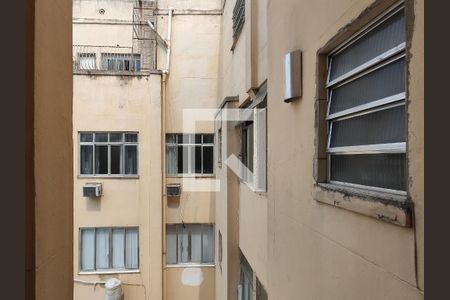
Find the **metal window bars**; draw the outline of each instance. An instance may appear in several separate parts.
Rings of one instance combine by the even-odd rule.
[[[124,72],[139,72],[144,69],[148,69],[148,66],[144,66],[139,53],[133,53],[131,47],[115,47],[93,46],[74,45],[73,48],[73,71],[101,71]]]

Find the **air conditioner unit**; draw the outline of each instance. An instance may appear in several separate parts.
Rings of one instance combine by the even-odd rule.
[[[83,197],[87,197],[91,198],[98,197],[102,196],[102,184],[100,183],[86,183],[83,187]]]
[[[170,197],[179,197],[181,194],[181,184],[169,184],[166,186],[167,196]]]

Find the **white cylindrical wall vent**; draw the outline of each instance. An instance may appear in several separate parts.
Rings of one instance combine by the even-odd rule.
[[[110,278],[112,279],[107,280],[105,284],[105,300],[121,300],[123,294],[121,282],[120,280],[115,278]]]

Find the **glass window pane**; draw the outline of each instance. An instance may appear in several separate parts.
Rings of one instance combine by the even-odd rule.
[[[405,153],[400,154],[370,154],[348,155],[331,155],[331,180],[362,185],[398,190],[406,190],[405,173]]]
[[[213,172],[213,147],[211,146],[204,146],[203,149],[203,173],[206,174],[212,174]]]
[[[400,11],[378,26],[377,26],[345,49],[332,56],[330,80],[333,80],[359,66],[406,41],[406,30],[404,14],[404,10],[400,10]]]
[[[186,225],[178,225],[178,263],[186,263],[188,262],[189,244],[189,238],[188,233],[189,235],[188,226]]]
[[[176,264],[177,262],[177,242],[176,229],[176,225],[167,225],[166,230],[166,263],[169,264]]]
[[[123,142],[123,134],[121,133],[110,133],[110,142]]]
[[[80,158],[80,174],[93,174],[93,146],[89,145],[81,145]]]
[[[200,134],[196,134],[195,137],[195,143],[197,144],[201,144],[202,142],[202,135]]]
[[[95,142],[108,142],[108,133],[96,133],[95,136]]]
[[[136,134],[127,133],[126,135],[125,133],[125,142],[136,143],[138,142],[138,135]]]
[[[139,267],[139,250],[138,252],[139,247],[138,230],[137,228],[127,228],[126,231],[126,268],[129,269],[138,269]]]
[[[98,174],[108,174],[108,146],[104,145],[105,146],[95,146],[95,173]]]
[[[253,151],[254,146],[253,137],[253,124],[251,124],[248,128],[247,147],[247,168],[251,171],[253,172]]]
[[[330,105],[330,114],[342,111],[357,106],[367,104],[371,102],[395,95],[400,93],[405,92],[405,59],[402,58],[368,74],[336,88],[332,90],[332,96]]]
[[[198,224],[192,224],[191,226],[190,224],[191,232],[191,262],[196,263],[201,263],[202,261],[202,225]]]
[[[123,228],[114,228],[112,234],[112,247],[113,251],[112,266],[115,269],[124,269],[125,267],[125,229]]]
[[[183,141],[183,136],[184,135],[180,134],[175,135],[177,136],[177,143],[179,144],[183,144],[184,139]]]
[[[195,173],[197,174],[201,174],[202,172],[202,147],[200,146],[195,146],[195,156],[194,154],[195,160]]]
[[[177,162],[177,147],[175,146],[167,146],[166,149],[166,160],[167,174],[174,175],[175,175],[178,173]]]
[[[80,142],[93,142],[93,134],[91,133],[80,133]]]
[[[121,160],[122,146],[112,146],[110,147],[111,155],[111,174],[121,174]]]
[[[80,255],[81,263],[81,271],[90,271],[95,270],[94,260],[95,254],[95,231],[92,227],[88,229],[81,229],[81,251]]]
[[[212,134],[204,134],[203,137],[203,144],[210,143],[214,143],[214,135]]]
[[[106,228],[97,228],[96,231],[96,269],[109,269],[110,267],[109,263],[110,247],[110,229]]]
[[[129,145],[125,146],[125,174],[130,175],[128,174],[132,174],[136,175],[138,170],[137,146],[134,146]]]
[[[405,113],[405,106],[403,105],[351,118],[333,122],[331,134],[331,147],[336,147],[362,145],[406,142]]]
[[[174,134],[167,134],[166,137],[166,144],[176,144],[176,135]]]
[[[201,226],[203,226],[203,247],[202,262],[205,263],[213,263],[214,261],[214,228],[213,226],[208,224],[207,226],[206,224]]]

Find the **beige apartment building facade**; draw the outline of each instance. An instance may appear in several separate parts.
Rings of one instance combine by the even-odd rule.
[[[215,290],[214,237],[214,201],[212,192],[183,192],[179,195],[166,197],[166,185],[175,186],[185,177],[200,183],[214,177],[213,163],[214,123],[210,122],[190,134],[182,135],[182,108],[202,107],[214,109],[216,102],[221,9],[220,1],[142,1],[120,0],[109,1],[75,0],[73,4],[73,25],[74,101],[73,109],[74,183],[74,299],[105,299],[105,281],[111,278],[120,279],[125,299],[213,299]],[[196,155],[200,155],[200,166],[187,164]],[[93,192],[100,187],[99,196],[83,194],[89,186]],[[178,148],[189,150],[185,158]]]
[[[216,268],[216,299],[423,299],[423,248],[423,1],[237,1],[225,1],[222,23],[218,108],[222,112],[217,119],[219,140],[226,140],[218,166],[232,154],[239,155],[244,164],[254,172],[252,182],[242,174],[222,170],[217,173],[226,188],[216,195],[216,225],[220,238],[217,254],[222,268]],[[223,120],[227,107],[254,111],[254,117],[238,123]],[[258,109],[267,115],[266,123],[256,122]],[[266,189],[259,189],[254,180],[263,177]],[[255,167],[267,158],[265,174]],[[248,127],[254,135],[248,138]]]
[[[423,1],[365,1],[175,0],[143,1],[121,0],[73,0],[73,29],[74,95],[73,99],[74,253],[74,299],[104,299],[104,282],[113,277],[121,280],[125,299],[261,300],[268,299],[424,299],[423,230],[424,226],[423,163]],[[186,114],[190,109],[200,116],[204,110],[209,117],[195,123],[195,130],[185,129]],[[85,197],[83,188],[101,186],[100,197]],[[238,169],[232,168],[232,156],[242,163]],[[239,108],[239,121],[230,116]]]

